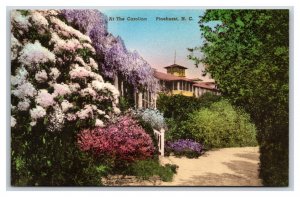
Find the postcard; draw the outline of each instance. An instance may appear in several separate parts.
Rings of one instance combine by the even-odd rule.
[[[12,187],[45,187],[70,186],[74,187],[147,186],[165,187],[188,186],[198,187],[217,186],[252,187],[289,187],[289,28],[290,9],[204,9],[196,7],[192,9],[131,9],[127,8],[113,9],[103,8],[94,9],[11,9],[8,20],[10,25],[10,113],[11,135],[10,154],[10,183]]]

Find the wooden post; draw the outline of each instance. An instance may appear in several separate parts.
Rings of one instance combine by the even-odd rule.
[[[114,86],[119,90],[118,80],[118,76],[117,73],[114,77]]]
[[[134,100],[134,105],[137,109],[137,98],[136,97],[137,95],[135,87],[133,90]]]
[[[151,108],[151,95],[149,90],[147,90],[147,94],[148,96],[147,100],[148,104],[148,108]]]
[[[152,108],[153,108],[152,96],[152,92],[149,91],[149,107]]]
[[[140,90],[138,93],[138,109],[142,109],[143,105],[142,107],[143,102],[142,97],[142,93]]]
[[[119,88],[118,79],[118,75],[116,74],[114,78],[114,85],[116,89],[120,92]],[[118,104],[119,100],[118,98],[116,104]]]
[[[153,95],[154,105],[154,109],[157,109],[156,103],[157,97],[157,93],[154,93]]]

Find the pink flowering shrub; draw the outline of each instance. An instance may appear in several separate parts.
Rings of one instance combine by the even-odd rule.
[[[153,156],[154,151],[154,147],[151,138],[142,127],[138,125],[137,121],[133,119],[129,116],[122,116],[113,123],[108,126],[103,128],[99,127],[92,129],[88,129],[82,130],[78,136],[78,144],[81,150],[86,151],[91,153],[95,156],[99,158],[111,158],[117,162],[132,162],[136,160],[141,160],[149,158]]]

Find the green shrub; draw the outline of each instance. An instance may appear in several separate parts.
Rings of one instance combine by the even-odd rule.
[[[248,114],[241,110],[232,106],[228,101],[223,100],[213,104],[208,108],[204,108],[198,111],[191,114],[189,119],[186,123],[186,126],[190,131],[192,135],[192,138],[199,142],[203,143],[206,148],[236,147],[245,146],[257,146],[256,135],[256,130],[255,125],[250,122],[250,118]]]
[[[124,112],[130,108],[131,106],[131,105],[128,100],[129,99],[127,99],[123,96],[122,95],[119,99],[119,107],[122,112]]]
[[[106,167],[102,166],[89,155],[79,150],[76,144],[76,140],[74,132],[70,128],[62,131],[61,133],[44,132],[41,124],[36,127],[32,128],[32,130],[24,131],[19,130],[12,133],[12,139],[11,176],[11,184],[15,186],[97,186],[101,185],[101,178],[105,173]]]
[[[168,128],[165,134],[165,139],[168,141],[172,141],[180,139],[191,139],[192,136],[190,132],[186,127],[186,125],[185,121],[177,121],[172,118],[168,118],[167,120],[166,118],[166,123]]]
[[[140,160],[142,161],[137,161],[137,162],[131,165],[129,170],[131,175],[137,176],[137,178],[144,180],[148,180],[152,177],[156,175],[160,177],[162,181],[168,182],[172,181],[173,177],[173,176],[176,172],[176,170],[178,167],[179,166],[168,164],[164,165],[166,166],[161,166],[158,161],[150,160]]]
[[[279,116],[270,118],[268,122],[269,125],[263,130],[258,133],[258,139],[260,147],[260,178],[262,179],[265,186],[279,187],[284,187],[288,186],[289,182],[289,153],[288,155],[289,147],[289,137],[288,114],[277,114]]]
[[[188,97],[181,95],[175,95],[169,96],[164,94],[160,94],[157,103],[157,109],[163,113],[166,120],[167,127],[168,129],[166,133],[166,140],[173,141],[171,140],[186,139],[190,139],[191,135],[190,131],[186,127],[185,121],[189,118],[189,114],[204,107],[209,107],[213,103],[220,100],[221,98],[220,96],[209,93],[205,93],[205,94],[198,98],[194,97]]]
[[[211,94],[212,93],[205,93],[205,94],[198,98],[194,97],[189,97],[181,95],[175,95],[169,96],[164,94],[160,94],[158,99],[157,102],[157,109],[163,113],[165,118],[171,118],[175,120],[176,121],[180,121],[185,120],[188,118],[188,114],[203,107],[207,107],[209,106],[213,103],[220,100],[221,98],[220,96]]]

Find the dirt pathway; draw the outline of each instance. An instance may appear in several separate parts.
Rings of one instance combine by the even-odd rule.
[[[189,159],[184,157],[180,158],[172,157],[174,156],[160,158],[161,163],[164,164],[169,163],[178,165],[179,167],[175,176],[172,182],[162,182],[158,185],[167,186],[262,186],[261,181],[258,177],[259,159],[258,147],[244,147],[240,148],[225,148],[206,152],[206,153],[197,159]]]

